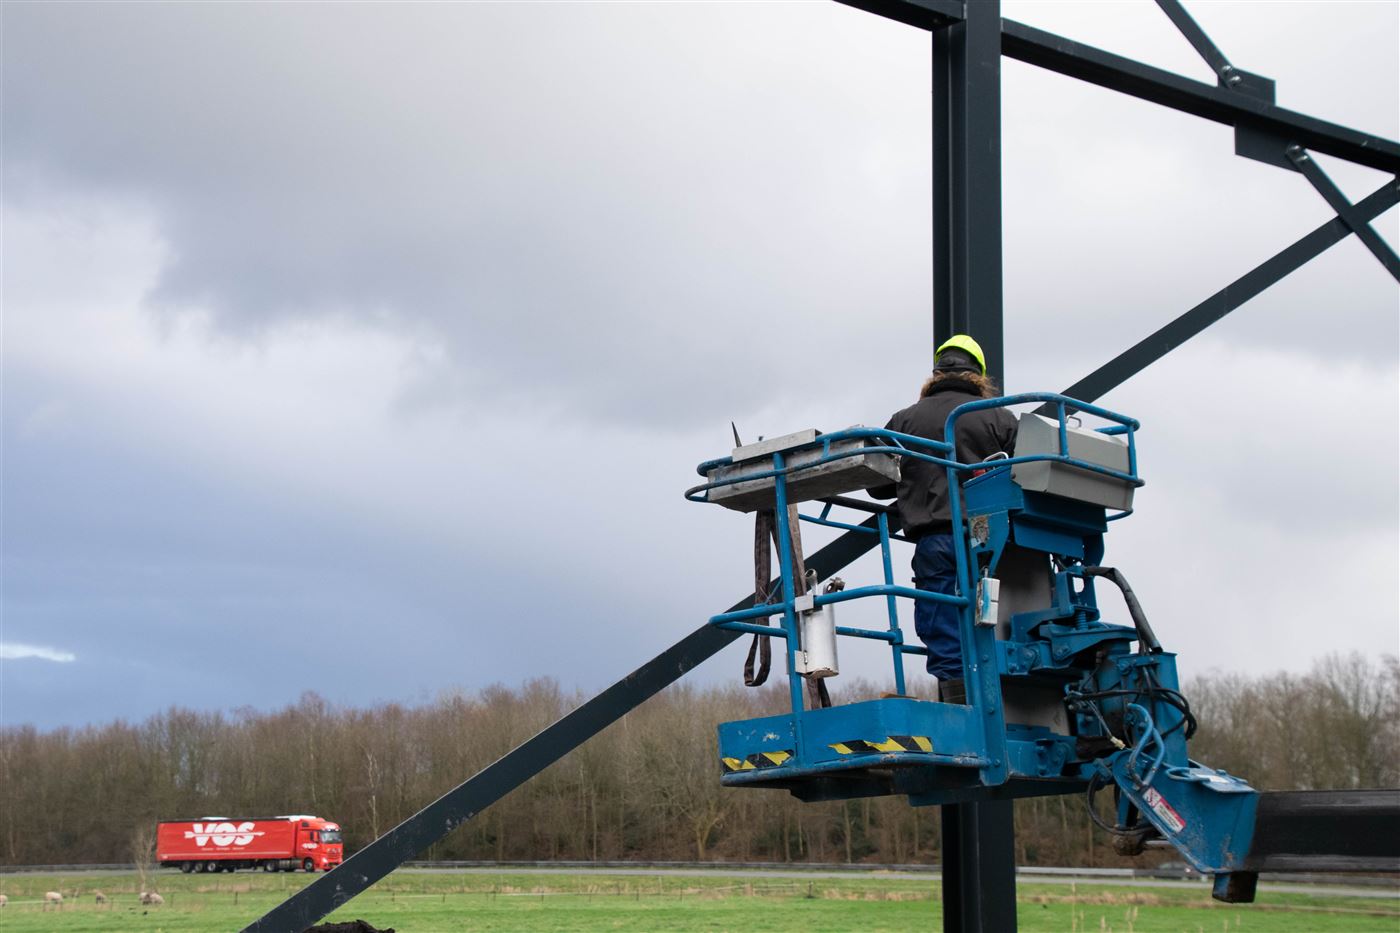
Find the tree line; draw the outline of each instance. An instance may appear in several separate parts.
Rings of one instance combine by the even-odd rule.
[[[495,686],[410,707],[391,703],[364,709],[334,706],[313,693],[278,711],[201,712],[177,707],[144,720],[41,731],[27,725],[0,729],[0,860],[7,865],[132,862],[133,843],[158,820],[312,813],[343,823],[348,852],[362,846],[567,712],[585,698],[547,679],[514,688]],[[432,847],[424,858],[480,860],[719,860],[914,863],[939,861],[938,808],[912,808],[898,796],[804,805],[782,791],[726,789],[720,785],[714,725],[786,710],[786,687],[678,686],[666,690]],[[1184,689],[1200,721],[1192,757],[1244,777],[1261,790],[1400,786],[1400,660],[1353,655],[1324,657],[1307,673],[1252,677],[1218,672],[1197,678]],[[1108,838],[1091,827],[1080,795],[1017,801],[1017,858],[1023,865],[1132,865],[1113,853]],[[837,703],[877,695],[879,685],[837,683]]]

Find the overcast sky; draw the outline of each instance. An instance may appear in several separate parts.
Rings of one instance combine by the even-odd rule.
[[[7,3],[3,9],[3,723],[50,726],[143,717],[173,704],[209,709],[280,706],[308,689],[353,706],[546,676],[589,690],[613,681],[743,595],[750,579],[750,519],[681,499],[699,461],[728,453],[731,418],[747,437],[883,421],[912,400],[931,358],[929,35],[833,3],[265,4]],[[1353,237],[1103,400],[1142,419],[1139,509],[1107,542],[1183,671],[1304,669],[1323,651],[1397,652],[1400,291]],[[1006,60],[1003,123],[1008,391],[1060,389],[1327,219],[1330,211],[1299,175],[1234,157],[1230,130]],[[1400,135],[1400,4],[1195,2],[1195,16],[1237,66],[1276,78],[1281,105],[1393,139]],[[1151,1],[1006,4],[1005,15],[1205,81],[1213,76]],[[1354,201],[1385,183],[1384,175],[1320,158]],[[733,649],[692,676],[737,680],[742,656]],[[852,673],[881,676],[880,657],[850,652]],[[1391,245],[1400,240],[1400,210],[1375,223]],[[862,561],[843,576],[871,580],[879,568]]]

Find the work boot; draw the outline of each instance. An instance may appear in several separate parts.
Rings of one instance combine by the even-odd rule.
[[[951,679],[947,680],[940,680],[938,686],[940,702],[962,705],[966,704],[965,684],[962,679]]]

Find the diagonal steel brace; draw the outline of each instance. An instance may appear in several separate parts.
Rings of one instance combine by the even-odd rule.
[[[1294,144],[1287,147],[1286,155],[1293,164],[1313,186],[1329,205],[1376,257],[1396,280],[1400,282],[1400,258],[1379,235],[1369,222],[1370,218],[1362,214],[1346,197],[1302,146]]]
[[[739,633],[706,624],[450,791],[351,856],[337,868],[321,876],[245,928],[243,933],[300,933],[354,897],[617,720],[740,637]],[[869,531],[848,531],[808,557],[807,567],[826,579],[877,545],[880,537],[873,533],[880,516],[872,515],[860,525]],[[729,610],[734,611],[754,605],[752,593]],[[897,514],[887,515],[893,532],[900,528]]]
[[[1340,216],[1319,227],[1100,367],[1065,390],[1062,394],[1088,402],[1095,401],[1165,355],[1345,238],[1352,231]],[[1355,212],[1366,222],[1400,203],[1400,178],[1392,180],[1356,205]],[[1042,406],[1041,414],[1053,413]]]
[[[1158,5],[1203,59],[1216,73],[1223,84],[1228,87],[1234,87],[1242,81],[1241,75],[1178,0],[1156,0]]]

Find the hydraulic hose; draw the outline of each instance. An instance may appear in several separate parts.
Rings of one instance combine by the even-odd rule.
[[[1114,583],[1121,591],[1139,637],[1140,649],[1142,653],[1162,653],[1163,649],[1154,632],[1138,600],[1123,574],[1117,568],[1096,566],[1082,568],[1082,572],[1085,577],[1103,577]]]

